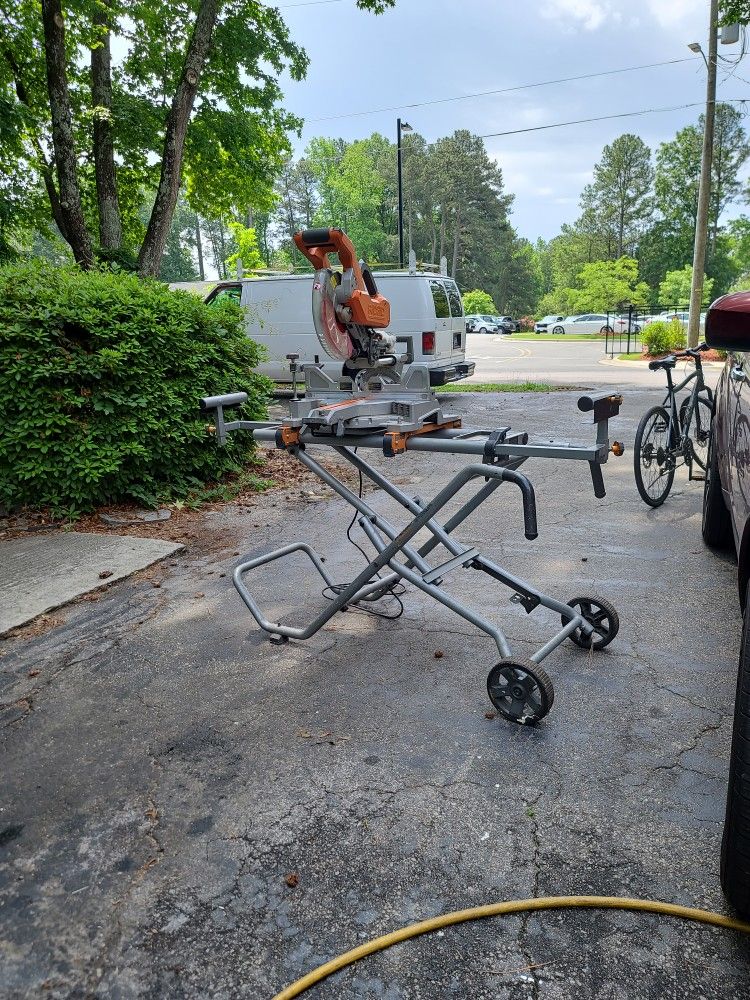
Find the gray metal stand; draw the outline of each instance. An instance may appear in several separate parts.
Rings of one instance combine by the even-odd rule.
[[[393,455],[393,433],[321,433],[319,429],[297,425],[224,420],[224,407],[240,403],[242,394],[203,399],[204,410],[216,412],[215,431],[221,444],[232,430],[249,430],[257,441],[275,443],[316,475],[359,513],[358,523],[376,550],[376,556],[349,585],[336,585],[321,559],[307,543],[295,542],[237,565],[233,575],[234,585],[259,626],[278,642],[309,639],[340,610],[387,595],[398,582],[410,583],[494,639],[501,659],[489,672],[487,693],[500,714],[516,723],[533,724],[549,712],[554,695],[551,681],[539,663],[569,637],[583,648],[601,649],[613,639],[619,626],[616,610],[605,599],[583,596],[565,604],[536,589],[481,554],[477,548],[464,546],[452,537],[453,531],[506,481],[521,492],[525,537],[537,538],[536,501],[532,484],[516,469],[530,457],[548,457],[589,462],[596,496],[604,496],[601,467],[610,452],[607,421],[619,411],[620,396],[581,397],[579,409],[593,412],[597,428],[597,442],[592,448],[559,444],[530,445],[526,434],[509,435],[509,427],[497,430],[423,429],[400,437],[399,443],[410,450],[481,456],[482,462],[465,465],[429,503],[408,496],[353,449],[376,448]],[[521,604],[528,614],[541,605],[561,617],[561,628],[529,658],[514,658],[504,631],[442,589],[444,577],[462,567],[481,571],[512,591],[511,601]],[[248,588],[246,578],[253,570],[297,552],[305,552],[334,597],[308,625],[292,626],[268,620]],[[307,453],[308,446],[329,447],[396,501],[410,514],[411,520],[400,530]],[[444,507],[459,491],[476,480],[479,488],[442,524],[437,518]],[[427,556],[440,545],[450,557],[437,564],[428,563]],[[417,549],[410,542],[424,528],[430,538]]]

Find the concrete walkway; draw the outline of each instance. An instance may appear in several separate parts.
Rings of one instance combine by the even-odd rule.
[[[0,543],[0,635],[106,584],[122,579],[182,549],[182,545],[157,539],[137,537],[60,531],[42,536],[24,537]]]

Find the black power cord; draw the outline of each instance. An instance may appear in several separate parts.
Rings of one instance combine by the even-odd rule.
[[[366,597],[361,600],[365,602],[376,602],[382,600],[387,594],[397,602],[398,610],[394,615],[372,607],[366,607],[359,603],[341,609],[351,612],[365,614],[387,620],[395,620],[402,616],[405,609],[399,595],[404,593],[406,588],[400,583],[394,583],[388,590],[373,597]],[[371,561],[366,552],[351,535],[352,530],[356,522],[359,513],[356,509],[346,530],[346,537],[350,544],[359,551],[367,563]],[[331,601],[349,587],[351,582],[343,582],[324,587],[321,592],[323,597]],[[360,468],[359,477],[358,498],[363,499],[363,475]],[[382,579],[378,571],[373,575],[378,579]],[[353,451],[356,455],[357,448]]]

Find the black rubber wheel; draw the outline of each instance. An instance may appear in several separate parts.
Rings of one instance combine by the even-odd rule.
[[[569,636],[575,644],[584,649],[600,650],[606,647],[615,637],[619,630],[619,616],[613,605],[603,598],[587,596],[580,596],[567,602],[569,606],[573,608],[588,622],[594,627],[594,634],[585,637],[579,627]],[[566,619],[561,616],[563,625],[567,624]]]
[[[711,402],[707,397],[699,396],[697,400],[697,404],[692,416],[689,434],[691,445],[691,459],[704,471],[707,467],[707,460],[709,443],[710,439],[713,413],[713,407]],[[680,426],[683,430],[685,417],[689,402],[689,397],[681,403],[679,412]]]
[[[746,602],[739,661],[730,762],[725,822],[721,850],[721,884],[728,901],[738,914],[746,918],[750,916],[750,613]],[[750,584],[746,594],[746,601],[750,592]]]
[[[636,433],[634,449],[634,469],[636,484],[640,495],[646,504],[656,508],[663,503],[669,493],[674,479],[675,463],[669,452],[671,443],[669,439],[669,414],[665,408],[660,406],[649,409],[642,417]]]
[[[614,332],[612,327],[606,325],[600,328],[600,334],[607,334],[612,333]]]
[[[704,483],[702,518],[702,536],[704,541],[709,547],[719,549],[727,549],[733,547],[733,535],[730,516],[723,493],[718,464],[718,457],[713,439],[709,442],[705,483]]]
[[[530,660],[524,659],[515,660],[507,659],[501,661],[490,670],[487,680],[487,691],[492,704],[502,716],[510,721],[524,725],[534,725],[550,712],[554,699],[554,691],[551,679],[544,669]]]
[[[558,325],[553,328],[552,333],[556,335],[561,335],[565,333],[565,331],[563,327]]]

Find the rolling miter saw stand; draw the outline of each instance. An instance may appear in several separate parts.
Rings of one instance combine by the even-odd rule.
[[[376,550],[376,556],[350,584],[335,584],[318,554],[306,542],[294,542],[236,566],[233,583],[257,623],[276,642],[310,639],[336,612],[387,597],[400,582],[410,583],[492,637],[502,658],[489,672],[486,688],[499,714],[516,723],[535,724],[550,711],[554,695],[552,681],[539,663],[567,638],[585,649],[601,650],[615,638],[619,625],[616,609],[603,598],[579,596],[563,604],[452,537],[454,530],[506,481],[520,490],[526,539],[537,538],[535,492],[529,480],[516,469],[530,457],[588,461],[597,498],[605,495],[601,468],[609,454],[608,419],[619,413],[620,395],[582,396],[577,403],[582,412],[592,412],[597,431],[595,444],[586,447],[560,443],[529,443],[528,436],[505,427],[490,430],[462,428],[460,418],[444,413],[430,385],[429,368],[413,363],[412,338],[398,338],[385,331],[390,321],[390,305],[378,292],[372,273],[357,257],[352,243],[340,229],[319,229],[296,233],[294,242],[315,267],[312,298],[314,326],[325,352],[343,364],[341,376],[332,379],[321,364],[303,366],[307,393],[290,403],[290,418],[277,423],[225,419],[224,409],[247,401],[244,392],[204,398],[201,407],[214,413],[213,431],[221,445],[232,431],[248,430],[256,441],[273,443],[304,465],[359,513],[358,523]],[[462,567],[481,571],[513,592],[510,599],[530,613],[540,606],[560,617],[562,627],[529,658],[514,657],[503,631],[442,588],[445,577]],[[334,599],[307,626],[295,627],[268,620],[247,587],[246,577],[255,569],[296,552],[306,553]],[[387,456],[398,456],[407,450],[473,457],[429,503],[407,495],[357,452],[375,448]],[[412,518],[400,530],[309,455],[308,447],[330,448],[401,505]],[[465,485],[474,482],[478,485],[472,496],[442,523],[437,516]],[[426,557],[440,545],[449,557],[434,566]],[[411,541],[424,528],[431,537],[418,548]],[[343,271],[333,270],[327,255],[336,252]],[[622,446],[614,441],[611,451],[622,455]]]

